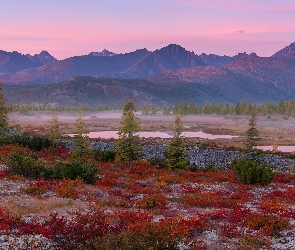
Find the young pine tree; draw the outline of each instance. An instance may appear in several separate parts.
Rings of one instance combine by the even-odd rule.
[[[174,135],[170,143],[169,144],[167,149],[165,153],[166,159],[166,163],[169,169],[177,169],[181,170],[185,169],[189,167],[189,162],[187,159],[187,153],[185,149],[184,137],[181,135],[183,131],[183,125],[181,120],[181,116],[178,115],[175,120],[173,125],[173,129]]]
[[[53,112],[52,115],[50,122],[50,124],[47,132],[49,140],[50,139],[56,146],[59,142],[59,138],[60,139],[62,135],[61,134],[59,122],[58,118],[55,112]]]
[[[130,168],[132,168],[132,160],[139,160],[142,155],[142,147],[139,142],[139,136],[135,133],[140,131],[140,127],[138,119],[135,114],[136,110],[135,104],[134,104],[133,100],[128,100],[123,107],[123,111],[120,123],[120,128],[118,132],[119,138],[116,143],[117,144],[116,151],[118,155],[121,162],[128,162]]]
[[[3,93],[3,87],[1,81],[0,83],[0,132],[6,131],[8,127],[8,119],[7,114],[8,116],[8,110],[6,106],[5,105],[5,99]]]
[[[81,107],[79,109],[79,115],[77,120],[76,121],[76,127],[75,136],[73,142],[73,147],[74,157],[78,158],[82,158],[89,153],[89,137],[87,136],[88,132],[86,129],[86,125],[85,120],[82,113],[83,113],[83,111]]]
[[[257,112],[253,111],[251,112],[251,116],[249,120],[249,127],[247,131],[246,132],[246,150],[252,150],[254,146],[258,145],[257,144],[257,140],[258,142],[261,138],[259,137],[259,133],[256,121],[256,113]]]

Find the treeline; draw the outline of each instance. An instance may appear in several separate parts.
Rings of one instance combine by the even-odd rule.
[[[181,115],[211,114],[224,115],[247,115],[251,114],[254,110],[258,113],[266,116],[267,115],[279,114],[289,116],[295,116],[295,105],[294,101],[285,102],[284,100],[280,100],[280,102],[275,105],[272,101],[262,105],[247,103],[246,101],[242,102],[237,102],[235,105],[227,103],[225,104],[219,103],[221,104],[207,103],[198,105],[194,103],[190,103],[190,104],[183,102],[178,105],[171,106],[155,107],[148,106],[146,105],[142,106],[142,115],[156,115],[160,114],[167,115],[171,114],[176,115],[180,114]]]
[[[12,105],[7,105],[8,111],[11,112],[18,112],[22,114],[27,114],[32,111],[58,111],[56,112],[63,111],[70,112],[79,111],[79,109],[81,109],[85,111],[98,111],[115,110],[119,110],[122,108],[120,107],[110,107],[107,105],[98,105],[95,107],[83,106],[83,105],[75,107],[73,106],[62,106],[46,104],[40,104],[36,105],[30,104],[31,105],[19,104],[10,104]]]
[[[295,105],[294,101],[287,102],[282,99],[277,103],[270,102],[261,105],[244,102],[238,102],[235,104],[225,103],[227,104],[218,104],[206,102],[205,104],[185,103],[185,102],[175,105],[167,106],[165,105],[161,107],[157,106],[145,105],[136,108],[140,111],[142,115],[185,115],[206,114],[229,115],[248,115],[254,110],[258,113],[266,116],[268,115],[279,114],[289,116],[295,116]],[[32,111],[62,111],[73,112],[77,111],[81,109],[85,111],[99,111],[116,110],[120,110],[123,108],[118,106],[112,107],[105,105],[98,105],[95,107],[81,106],[77,107],[67,106],[61,106],[45,104],[33,105],[28,105],[15,104],[7,106],[9,112],[18,112],[21,114],[27,114]]]

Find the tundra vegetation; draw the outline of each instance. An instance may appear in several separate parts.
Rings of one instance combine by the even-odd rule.
[[[119,137],[116,151],[106,151],[90,148],[88,139],[83,138],[88,127],[81,114],[76,122],[76,135],[74,139],[73,150],[67,149],[62,143],[55,143],[45,136],[31,135],[29,130],[26,134],[16,133],[14,129],[1,137],[0,156],[1,161],[0,176],[1,194],[6,194],[0,197],[0,249],[7,249],[227,249],[290,249],[294,246],[295,190],[295,176],[293,172],[275,172],[267,165],[258,161],[257,151],[253,151],[253,157],[238,159],[232,162],[232,169],[216,171],[216,168],[198,169],[191,171],[186,157],[184,140],[182,136],[183,126],[181,116],[176,116],[173,126],[174,135],[168,147],[164,167],[157,167],[147,161],[140,158],[142,151],[141,145],[136,134],[139,130],[140,125],[135,113],[134,101],[130,100],[123,107]]]

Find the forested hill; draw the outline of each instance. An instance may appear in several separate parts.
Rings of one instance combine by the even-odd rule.
[[[172,72],[168,72],[149,79],[126,79],[83,77],[74,77],[59,83],[40,85],[32,84],[19,85],[21,84],[4,84],[3,89],[7,104],[47,104],[65,106],[77,106],[81,105],[94,107],[98,105],[121,106],[129,99],[133,99],[138,106],[146,105],[157,106],[180,104],[182,102],[199,104],[208,102],[213,103],[234,103],[246,101],[249,103],[256,103],[261,104],[269,101],[278,102],[282,98],[287,101],[292,100],[295,95],[294,92],[288,91],[284,92],[284,89],[280,89],[272,84],[266,84],[262,82],[253,83],[237,79],[237,76],[224,69],[209,68],[207,69],[215,72],[216,77],[221,78],[225,83],[216,83],[214,76],[209,82],[208,78],[193,78],[179,79]],[[165,79],[168,77],[171,81],[167,84]],[[198,74],[198,67],[193,70]]]

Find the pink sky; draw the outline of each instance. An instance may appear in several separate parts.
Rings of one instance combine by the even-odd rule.
[[[220,55],[234,55],[240,52],[255,52],[261,56],[269,56],[284,47],[295,41],[295,0],[249,0],[245,1],[235,0],[109,0],[53,0],[49,1],[31,0],[22,1],[18,0],[11,0],[1,4],[0,15],[0,49],[7,51],[16,51],[33,54],[46,50],[58,59],[63,59],[70,56],[87,54],[93,51],[100,51],[106,49],[116,53],[125,53],[141,48],[152,50],[161,48],[171,43],[179,44],[187,49],[196,53],[212,53]]]

